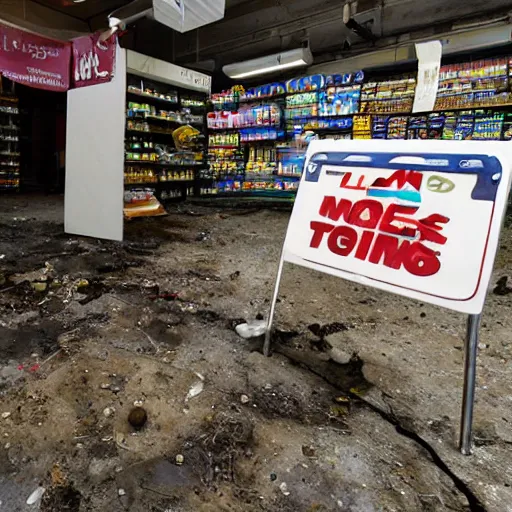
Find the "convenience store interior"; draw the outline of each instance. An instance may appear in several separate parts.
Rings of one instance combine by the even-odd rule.
[[[348,2],[348,19],[344,8],[335,8],[326,0],[320,1],[314,14],[306,1],[279,3],[227,0],[223,19],[190,32],[180,33],[145,17],[128,24],[119,41],[123,48],[211,76],[211,95],[189,90],[185,85],[169,86],[168,81],[127,79],[124,182],[125,214],[134,203],[145,203],[154,214],[163,214],[165,203],[192,199],[222,203],[221,198],[268,199],[288,204],[294,200],[303,167],[306,148],[312,139],[381,139],[510,140],[512,121],[510,31],[507,27],[507,6],[493,1],[484,5],[468,2],[458,8],[435,1],[428,9],[417,1],[380,2]],[[20,99],[20,140],[15,152],[20,162],[7,162],[10,167],[3,171],[3,190],[60,192],[64,189],[66,96],[17,86],[15,90]],[[414,109],[418,72],[414,41],[443,40],[443,49],[436,101],[429,112]],[[102,8],[97,1],[66,5],[48,0],[40,2],[60,16],[72,16],[92,29],[103,28],[108,11],[131,14],[137,2],[112,1]],[[278,66],[265,72],[255,71],[232,78],[226,70],[260,58],[260,71],[271,56],[281,56],[303,50],[310,55],[301,67]],[[398,19],[406,12],[420,20],[417,24]],[[276,33],[267,31],[277,23]]]

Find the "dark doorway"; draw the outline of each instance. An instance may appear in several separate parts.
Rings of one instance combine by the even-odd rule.
[[[47,91],[16,84],[15,86],[16,94],[19,98],[20,116],[21,189],[25,192],[63,193],[65,181],[64,164],[65,158],[66,122],[66,110],[67,94]]]

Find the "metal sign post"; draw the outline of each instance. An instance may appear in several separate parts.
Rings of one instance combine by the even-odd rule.
[[[284,258],[282,252],[281,254],[276,279],[270,310],[269,315],[267,322],[263,351],[264,356],[270,356],[271,332],[272,334],[273,321],[275,313],[275,309],[277,301],[282,274],[284,262]]]
[[[460,434],[460,452],[465,455],[470,455],[472,450],[472,425],[476,375],[476,366],[478,345],[479,333],[479,329],[481,321],[481,314],[468,316],[465,345],[464,382]]]

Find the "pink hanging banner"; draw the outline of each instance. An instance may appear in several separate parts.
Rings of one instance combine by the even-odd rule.
[[[73,49],[73,68],[72,73],[73,83],[73,87],[76,88],[110,82],[115,72],[115,60],[117,37],[115,34],[105,41],[100,41],[100,33],[77,38],[72,41]]]
[[[66,42],[57,41],[3,25],[0,25],[0,73],[13,81],[32,87],[54,91],[67,91],[70,86],[71,45]]]

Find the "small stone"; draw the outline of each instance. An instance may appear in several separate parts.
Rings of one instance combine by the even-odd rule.
[[[110,384],[108,383],[102,383],[100,386],[100,388],[105,390],[110,388]]]
[[[129,414],[128,421],[132,427],[136,429],[136,430],[140,430],[146,424],[147,420],[147,413],[144,408],[140,407],[134,407]]]
[[[184,456],[181,454],[177,454],[175,458],[176,464],[178,465],[182,465],[184,462]]]
[[[144,403],[142,400],[138,400],[134,401],[133,405],[135,406],[133,407],[142,407]]]
[[[487,345],[483,343],[479,343],[478,348],[481,350],[483,350],[487,348]]]
[[[120,496],[124,496],[126,495],[126,491],[122,488],[118,489],[118,495]]]
[[[241,403],[243,404],[247,404],[250,400],[248,396],[244,394],[242,394],[240,398]]]
[[[109,417],[113,415],[115,411],[115,409],[111,407],[108,407],[103,410],[103,415],[108,418]]]
[[[10,449],[11,445],[11,443],[6,443],[4,446],[4,447],[6,450]]]
[[[337,504],[339,508],[343,508],[343,502],[341,500],[337,500]]]
[[[11,413],[9,412],[5,412],[3,413],[2,413],[1,417],[3,418],[1,419],[6,419],[10,417],[11,415]]]
[[[275,481],[277,480],[277,476],[276,473],[272,472],[270,475],[270,479],[271,481]]]
[[[282,483],[281,483],[279,487],[284,496],[289,496],[290,494],[289,490],[288,492],[287,484],[284,482]]]
[[[338,348],[334,348],[329,352],[329,356],[331,360],[339,364],[344,365],[349,363],[351,359],[352,355],[349,353],[342,350]]]

